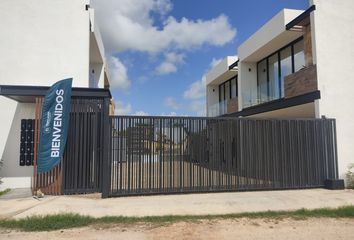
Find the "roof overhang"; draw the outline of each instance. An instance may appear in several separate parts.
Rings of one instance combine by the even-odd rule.
[[[207,85],[219,85],[233,78],[237,75],[237,71],[233,70],[227,70],[229,71],[225,72],[216,78]]]
[[[238,69],[237,66],[238,68],[239,58],[238,60],[234,62],[234,63],[229,66],[229,70],[237,70]]]
[[[238,67],[238,57],[236,56],[228,56],[222,60],[209,71],[206,75],[206,85],[217,85],[227,80],[228,80],[237,75]]]
[[[286,25],[286,30],[297,30],[302,27],[307,25],[310,24],[310,13],[314,11],[317,8],[315,7],[317,6],[313,5],[301,14]]]
[[[304,12],[303,10],[283,9],[243,43],[239,46],[238,51],[238,55],[242,62],[256,62],[268,56],[282,47],[295,40],[303,35],[303,33],[298,31],[287,31],[285,26],[289,23]]]
[[[44,97],[49,89],[51,87],[45,86],[35,86],[13,85],[0,85],[0,95],[22,103],[34,103],[36,97]],[[72,97],[76,97],[99,98],[110,98],[112,97],[109,89],[89,88],[72,88]]]

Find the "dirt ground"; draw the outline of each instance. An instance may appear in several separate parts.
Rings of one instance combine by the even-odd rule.
[[[304,220],[284,219],[280,220],[254,219],[218,220],[194,222],[181,222],[163,225],[139,224],[131,225],[95,226],[66,230],[33,233],[13,231],[0,229],[0,239],[79,239],[87,240],[94,239],[120,239],[129,240],[152,239],[201,239],[205,240],[218,239],[298,239],[309,239],[313,240],[322,239],[354,239],[354,219],[340,219],[315,218]]]

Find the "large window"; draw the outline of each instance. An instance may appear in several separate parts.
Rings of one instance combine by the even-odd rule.
[[[266,58],[262,60],[257,63],[257,75],[258,97],[258,101],[255,103],[257,104],[273,100],[284,97],[284,78],[288,75],[298,71],[303,68],[305,64],[304,53],[304,43],[302,37],[290,44],[284,47]]]
[[[236,78],[232,78],[234,79],[231,79],[231,98],[235,98],[237,95],[237,82]]]
[[[280,61],[281,63],[280,70],[281,68],[280,75],[281,73],[280,77],[281,83],[280,81],[281,87],[281,97],[284,97],[284,90],[283,92],[284,86],[284,77],[292,73],[293,72],[292,67],[292,61],[291,46],[288,47],[280,51]]]
[[[225,84],[221,84],[220,86],[219,84],[219,102],[220,114],[224,114],[226,110],[225,97]]]
[[[294,71],[296,72],[303,68],[304,68],[305,64],[304,51],[304,43],[303,38],[302,40],[297,42],[293,45],[294,55]]]
[[[258,63],[257,69],[258,75],[258,89],[259,101],[262,102],[266,102],[268,99],[268,89],[267,70],[267,61],[266,59]]]
[[[225,98],[226,100],[231,99],[231,86],[230,86],[231,84],[229,80],[225,85],[224,83],[225,93]]]
[[[225,114],[227,111],[227,104],[230,99],[237,97],[237,90],[238,92],[237,85],[237,76],[236,76],[219,85],[219,98],[220,114]]]
[[[278,98],[280,93],[279,78],[279,69],[278,54],[274,54],[268,58],[268,62],[269,78],[269,100],[272,100]]]

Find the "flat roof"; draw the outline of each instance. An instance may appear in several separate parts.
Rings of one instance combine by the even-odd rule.
[[[310,13],[316,9],[316,7],[317,6],[313,5],[310,7],[305,11],[301,14],[286,25],[286,30],[291,30],[293,27],[298,26],[304,26],[309,24],[310,22],[310,18],[309,20]]]
[[[215,84],[219,84],[233,77],[237,74],[238,58],[237,56],[228,56],[223,59],[210,70],[206,75],[206,85]]]
[[[239,59],[236,60],[238,61],[236,61],[232,64],[229,66],[229,70],[231,70],[237,67],[238,67]]]
[[[287,9],[283,9],[274,16],[268,21],[245,41],[239,46],[238,51],[238,55],[242,62],[257,62],[277,50],[281,47],[286,45],[291,42],[303,35],[303,33],[298,31],[286,31],[286,25],[304,12],[303,10]]]
[[[49,86],[37,86],[15,85],[0,85],[0,95],[22,103],[34,103],[36,97],[44,97],[49,89]],[[100,98],[113,98],[109,89],[93,88],[83,88],[73,87],[72,90],[72,97],[77,97]]]

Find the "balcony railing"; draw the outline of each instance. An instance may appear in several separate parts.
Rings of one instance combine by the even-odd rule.
[[[215,117],[230,113],[237,112],[238,110],[238,97],[222,101],[212,105],[208,107],[208,117]]]
[[[244,108],[250,107],[258,105],[272,101],[279,99],[281,98],[278,97],[270,97],[266,99],[255,98],[248,100],[250,101],[244,102],[243,107]]]
[[[214,103],[216,104],[213,104],[209,106],[208,107],[207,112],[207,116],[210,117],[216,117],[221,115],[220,112],[221,112],[220,109],[221,109],[220,106],[222,104],[218,103]]]
[[[316,65],[312,65],[304,68],[296,72],[285,77],[283,82],[281,86],[281,90],[280,94],[277,86],[271,86],[271,84],[267,90],[267,84],[259,85],[257,89],[249,92],[250,93],[244,92],[242,93],[244,97],[243,100],[243,108],[247,108],[269,102],[283,98],[289,98],[302,95],[308,93],[318,90],[317,81],[317,76]]]

